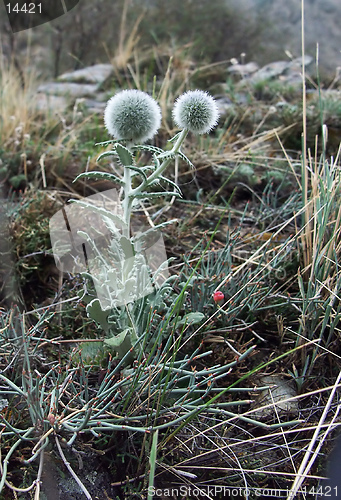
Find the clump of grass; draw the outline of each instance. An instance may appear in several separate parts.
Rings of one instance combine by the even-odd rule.
[[[64,116],[55,114],[50,109],[40,109],[39,105],[38,82],[33,71],[24,74],[23,80],[14,64],[9,63],[4,57],[0,57],[0,83],[1,87],[0,102],[0,111],[2,118],[0,125],[0,181],[5,185],[6,189],[23,190],[31,183],[36,187],[41,187],[45,188],[49,185],[57,185],[69,188],[71,181],[79,171],[79,165],[88,162],[89,169],[95,161],[93,156],[94,142],[101,140],[99,124],[87,116],[81,108],[81,104],[78,100],[72,109],[67,110]],[[81,135],[84,140],[81,148],[76,148]]]
[[[7,179],[14,188],[24,187],[28,179],[44,150],[46,136],[58,123],[59,119],[47,112],[39,111],[36,91],[37,83],[33,70],[26,74],[23,80],[15,65],[7,61],[1,55],[0,60],[0,84],[1,88],[0,103],[0,113],[2,117],[0,124],[0,143],[1,177],[3,181]]]
[[[47,250],[50,244],[49,231],[49,219],[61,205],[61,200],[56,191],[45,191],[32,189],[27,191],[21,197],[20,202],[13,203],[12,211],[8,214],[9,228],[9,235],[16,260],[15,267],[17,285],[19,291],[21,305],[27,309],[31,309],[34,305],[48,299],[48,287],[51,295],[55,292],[53,281],[56,280],[57,271],[54,267],[52,258]]]

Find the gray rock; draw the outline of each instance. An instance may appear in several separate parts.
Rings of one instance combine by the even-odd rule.
[[[266,80],[270,80],[283,74],[287,70],[288,66],[288,62],[284,61],[276,61],[278,62],[273,62],[266,65],[253,74],[252,79],[251,79],[253,83]]]
[[[261,392],[253,404],[253,409],[257,407],[257,411],[250,414],[250,418],[261,419],[268,419],[269,417],[276,418],[276,412],[280,415],[286,414],[287,415],[298,414],[298,403],[297,399],[290,399],[295,397],[297,394],[294,385],[276,374],[271,376],[263,376],[257,381],[257,385],[261,386],[270,386],[268,389]],[[274,405],[276,407],[276,411],[275,410]]]
[[[270,63],[261,68],[257,71],[249,78],[252,83],[277,79],[281,81],[289,84],[294,85],[302,84],[302,66],[303,58],[299,57],[290,61],[279,61]],[[307,67],[311,64],[313,60],[311,56],[306,55],[304,59],[304,66]]]
[[[107,103],[106,102],[102,102],[94,99],[84,99],[83,101],[83,105],[87,108],[88,112],[95,114],[103,114]]]
[[[36,96],[36,109],[40,111],[45,111],[64,112],[70,104],[68,99],[64,96],[60,96],[50,95],[42,93],[38,93]]]
[[[59,82],[83,83],[96,84],[101,84],[110,77],[113,72],[113,66],[110,64],[97,64],[92,66],[91,66],[71,72],[64,73],[57,78]]]
[[[292,60],[286,61],[282,61],[272,62],[268,64],[261,68],[252,75],[251,79],[254,83],[256,82],[273,79],[277,77],[283,77],[282,80],[297,80],[297,75],[299,75],[301,81],[302,79],[301,74],[303,58],[299,57]],[[309,66],[313,60],[312,56],[306,55],[304,59],[304,63],[305,67]]]
[[[257,60],[261,65],[270,60],[282,59],[286,49],[296,56],[301,55],[301,2],[297,0],[226,0],[229,7],[234,8],[246,19],[258,19],[262,24],[262,45],[259,49],[257,56],[253,53],[253,59]],[[315,59],[317,43],[319,48],[319,69],[322,74],[334,74],[337,67],[341,65],[340,48],[340,28],[341,6],[340,0],[305,0],[305,52]]]
[[[291,73],[285,75],[281,75],[279,78],[280,81],[284,82],[288,85],[295,86],[295,87],[302,86],[302,73],[300,72],[289,72]]]
[[[50,95],[66,96],[74,98],[88,96],[90,97],[95,96],[98,86],[94,84],[85,84],[69,83],[55,82],[51,82],[40,85],[37,90],[38,92]]]
[[[307,67],[311,65],[313,61],[313,57],[307,54],[306,54],[303,60],[303,57],[298,57],[290,61],[289,68],[290,70],[294,72],[297,71],[301,71],[302,67],[302,63],[304,62],[304,66]]]
[[[259,65],[255,62],[250,62],[246,64],[234,64],[228,68],[228,73],[237,75],[242,77],[243,78],[247,77],[251,75],[256,72],[259,68]]]
[[[218,108],[220,119],[223,119],[232,114],[234,114],[234,106],[228,97],[220,97],[215,99]]]

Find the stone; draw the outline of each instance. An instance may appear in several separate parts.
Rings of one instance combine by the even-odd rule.
[[[297,399],[286,400],[290,398],[294,398],[297,394],[294,385],[278,375],[272,375],[270,376],[263,376],[257,380],[257,385],[261,387],[265,386],[269,386],[269,389],[262,390],[261,392],[253,404],[252,409],[258,408],[256,409],[258,410],[250,414],[250,418],[259,419],[267,419],[271,418],[276,419],[276,410],[279,416],[284,415],[294,415],[298,413],[299,408]],[[275,412],[274,405],[277,407]]]
[[[279,77],[279,81],[280,81],[287,84],[288,85],[296,87],[301,86],[302,86],[302,74],[299,72],[294,72],[287,75],[282,75]]]
[[[89,113],[98,114],[103,114],[106,106],[108,102],[103,102],[93,99],[84,99],[82,103]]]
[[[252,54],[252,58],[261,64],[265,64],[269,60],[283,59],[284,52],[288,51],[295,56],[302,53],[301,42],[301,3],[297,0],[225,0],[229,7],[236,10],[236,15],[240,15],[251,22],[258,19],[262,27],[262,42],[257,44],[255,48],[257,52]],[[319,71],[321,75],[333,76],[337,67],[341,66],[340,49],[340,27],[341,5],[340,0],[305,0],[305,10],[304,14],[305,22],[305,53],[311,55],[315,62],[318,43],[318,59]]]
[[[298,57],[292,60],[291,59],[290,66],[289,66],[291,71],[295,72],[296,71],[301,71],[302,67],[302,63],[304,62],[304,66],[307,67],[311,65],[313,61],[313,57],[309,55],[306,54],[304,58],[302,57]]]
[[[231,64],[233,65],[228,68],[228,73],[237,75],[242,77],[243,78],[247,77],[251,75],[256,72],[259,68],[259,65],[255,62],[251,62],[244,64]]]
[[[230,99],[227,97],[217,97],[219,98],[215,98],[216,103],[218,108],[220,119],[223,119],[232,114],[234,114],[234,106]]]
[[[42,93],[49,95],[66,96],[74,98],[88,96],[90,97],[95,96],[98,86],[94,84],[85,84],[54,82],[51,82],[40,85],[36,91]]]
[[[59,76],[57,79],[60,82],[96,84],[100,85],[101,84],[110,77],[113,72],[113,66],[110,64],[97,64],[85,68],[70,72],[65,73]]]
[[[68,99],[66,97],[62,96],[50,95],[42,93],[38,93],[35,100],[36,104],[36,109],[39,111],[45,111],[64,112],[70,104]]]
[[[283,74],[288,68],[289,63],[285,61],[278,61],[276,62],[272,62],[259,69],[258,71],[254,73],[251,79],[254,84],[258,82],[267,80],[271,80]]]
[[[273,80],[276,78],[281,81],[296,85],[297,84],[302,83],[302,77],[301,75],[303,58],[299,57],[292,60],[286,61],[280,61],[272,62],[264,66],[254,73],[253,74],[250,79],[252,83],[257,83],[262,81]],[[304,64],[306,68],[312,63],[313,59],[311,56],[306,55],[304,59]]]

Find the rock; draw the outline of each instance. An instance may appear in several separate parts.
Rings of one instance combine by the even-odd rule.
[[[117,498],[117,491],[112,484],[112,476],[100,454],[97,454],[90,451],[80,452],[73,452],[66,448],[64,451],[67,460],[78,458],[79,465],[75,470],[77,476],[81,481],[93,499],[103,498],[103,490],[107,493],[106,498]],[[62,463],[59,456],[57,460],[54,453],[50,451],[44,451],[44,465],[42,475],[41,488],[42,490],[40,498],[50,500],[83,500],[85,497],[84,492],[75,480],[64,467],[61,468]]]
[[[84,99],[82,103],[89,113],[98,114],[103,114],[107,103],[106,101],[104,102],[93,99]]]
[[[48,95],[49,94],[38,93],[36,96],[36,109],[40,111],[45,111],[64,112],[69,105],[69,101],[66,97],[62,96]]]
[[[294,56],[301,54],[301,2],[294,0],[225,0],[229,7],[236,10],[236,14],[251,21],[258,20],[262,25],[262,37],[261,46],[258,41],[256,47],[256,54],[252,54],[252,58],[263,64],[270,60],[282,59],[284,52],[289,50]],[[340,27],[341,5],[340,0],[305,0],[305,53],[311,55],[315,58],[317,43],[319,48],[319,68],[321,75],[333,76],[337,67],[340,66]]]
[[[261,419],[276,418],[276,412],[280,415],[289,415],[298,413],[298,402],[295,398],[288,401],[285,400],[295,397],[297,394],[293,384],[292,384],[278,375],[274,375],[270,376],[263,376],[257,381],[257,385],[262,386],[270,386],[268,389],[261,392],[252,406],[253,408],[257,408],[257,411],[250,414],[250,418]],[[274,410],[274,403],[276,407],[276,411]]]
[[[101,84],[110,77],[113,72],[113,66],[110,64],[97,64],[92,66],[91,66],[71,72],[64,73],[56,79],[60,82],[83,83],[94,84]]]
[[[304,61],[304,66],[307,67],[311,65],[313,61],[313,57],[309,55],[306,54],[303,60],[303,57],[298,57],[292,60],[291,61],[289,65],[289,69],[294,72],[300,72],[302,68],[302,64]]]
[[[250,62],[246,64],[231,64],[233,65],[227,69],[228,73],[237,75],[242,77],[243,78],[248,77],[259,69],[259,65],[255,62]]]
[[[234,114],[234,106],[230,99],[227,97],[219,97],[215,99],[218,108],[220,119],[223,119],[232,114]]]
[[[251,80],[254,83],[267,80],[271,80],[277,77],[283,81],[288,81],[295,82],[299,81],[302,82],[301,72],[302,62],[302,58],[300,57],[289,61],[279,61],[270,63],[266,65],[257,71],[252,75]],[[307,66],[311,64],[314,59],[310,56],[306,55],[304,61],[304,65]]]
[[[112,74],[113,69],[111,65],[107,64],[98,64],[72,72],[65,73],[59,77],[57,82],[50,82],[40,85],[37,90],[37,110],[44,110],[50,109],[59,112],[65,111],[67,107],[74,104],[78,100],[78,104],[84,108],[90,113],[100,114],[104,111],[106,104],[106,94],[98,91],[104,81]]]
[[[53,82],[43,84],[38,87],[37,91],[48,95],[61,96],[65,96],[75,98],[87,96],[91,97],[95,96],[98,86],[94,84],[85,84],[69,83]]]
[[[287,85],[296,86],[294,87],[302,86],[302,74],[299,72],[294,72],[287,75],[282,75],[279,77],[279,81],[281,81],[287,84]]]
[[[270,80],[283,74],[283,72],[288,68],[288,63],[284,61],[276,61],[278,62],[273,62],[266,65],[253,74],[252,78],[252,82],[255,83],[266,80]]]

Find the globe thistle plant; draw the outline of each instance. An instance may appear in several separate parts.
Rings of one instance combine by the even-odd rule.
[[[161,111],[159,106],[155,100],[146,93],[138,90],[123,90],[111,98],[107,104],[104,115],[104,121],[109,134],[118,140],[124,140],[134,143],[143,143],[150,139],[155,135],[159,128],[161,123]]]
[[[88,172],[80,174],[76,179],[85,178],[104,179],[122,185],[117,198],[115,214],[105,206],[101,207],[93,206],[90,199],[75,202],[95,212],[103,219],[108,230],[112,231],[111,244],[107,253],[115,258],[117,262],[113,267],[114,258],[106,259],[91,235],[82,233],[96,259],[96,268],[99,278],[92,280],[108,292],[108,300],[99,302],[98,298],[90,301],[87,307],[88,314],[108,332],[115,332],[114,337],[110,339],[110,344],[118,353],[121,358],[126,352],[137,353],[138,349],[134,350],[133,345],[139,341],[143,328],[139,323],[140,313],[135,316],[133,303],[140,297],[151,293],[146,284],[150,275],[154,287],[158,276],[165,276],[166,254],[165,260],[153,274],[150,270],[146,246],[147,236],[152,230],[154,235],[165,226],[173,221],[166,221],[155,226],[139,236],[132,234],[131,221],[133,211],[139,209],[144,200],[152,200],[166,196],[181,197],[182,193],[176,183],[164,175],[165,170],[176,158],[180,158],[193,166],[180,149],[189,131],[199,134],[212,130],[217,123],[218,113],[216,102],[208,93],[199,90],[188,92],[179,97],[174,106],[173,114],[176,124],[182,129],[169,141],[171,148],[164,150],[154,145],[142,144],[155,135],[161,123],[161,111],[156,101],[146,93],[138,90],[122,90],[108,101],[104,115],[105,127],[113,139],[100,144],[105,145],[112,144],[112,149],[101,154],[98,160],[109,156],[123,168],[122,176],[107,172]],[[141,165],[136,152],[150,152],[151,162],[147,165]],[[166,286],[167,278],[161,288]]]
[[[179,128],[186,129],[196,134],[202,134],[210,132],[217,124],[219,116],[218,108],[214,98],[206,92],[199,90],[189,91],[180,96],[175,103],[173,110],[173,117],[176,124]]]

